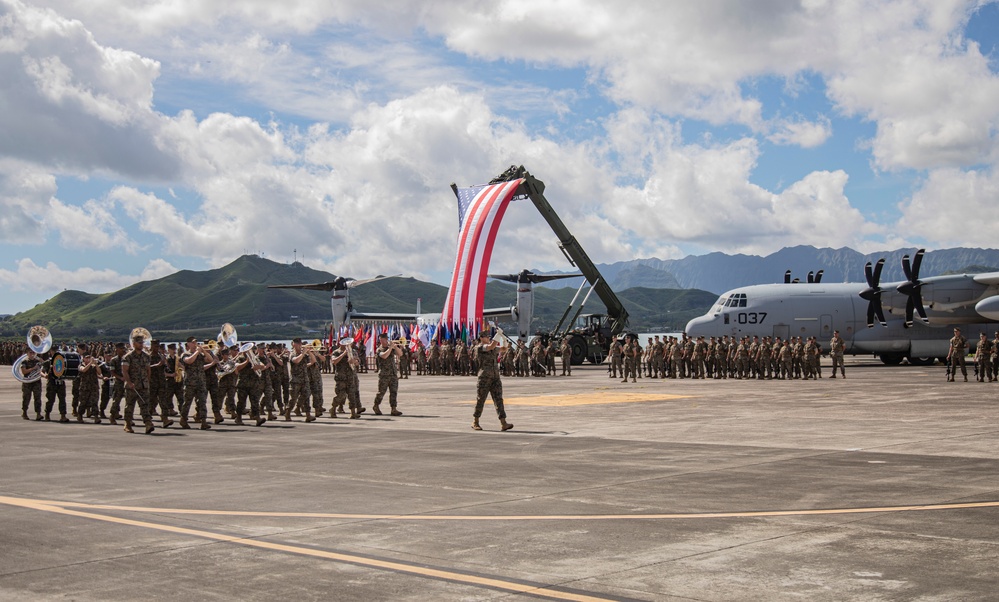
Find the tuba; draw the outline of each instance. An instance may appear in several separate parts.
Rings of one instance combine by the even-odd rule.
[[[150,331],[142,327],[135,327],[130,334],[129,341],[134,341],[135,338],[141,338],[143,342],[143,346],[147,349],[151,348],[152,337]]]
[[[236,347],[238,344],[238,336],[235,327],[229,323],[225,323],[222,327],[220,332],[217,338],[217,342],[228,347]]]
[[[37,325],[30,328],[26,338],[28,347],[37,354],[44,354],[50,350],[53,342],[51,334],[44,326]],[[42,361],[27,375],[24,375],[21,370],[21,365],[28,357],[26,353],[16,359],[12,367],[12,371],[14,378],[23,383],[34,383],[41,379],[42,375]]]

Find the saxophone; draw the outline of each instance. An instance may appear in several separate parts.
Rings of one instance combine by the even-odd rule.
[[[184,374],[184,369],[181,360],[180,354],[175,355],[174,376],[174,380],[177,384],[183,382]]]

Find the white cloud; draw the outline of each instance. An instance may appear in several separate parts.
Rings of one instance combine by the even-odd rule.
[[[995,248],[999,221],[999,175],[994,167],[989,169],[967,171],[951,168],[934,170],[911,198],[899,205],[902,216],[894,229],[913,237],[933,241],[933,246],[944,248],[958,246]]]
[[[57,191],[56,179],[51,175],[15,160],[0,159],[0,239],[6,242],[18,244],[41,244],[45,242],[42,219],[45,209]]]
[[[118,224],[115,216],[106,205],[94,200],[88,200],[82,206],[68,205],[54,198],[50,202],[44,218],[45,226],[58,231],[61,243],[64,247],[77,250],[88,249],[108,250],[119,247],[130,253],[134,253],[139,247]]]
[[[177,269],[164,260],[158,259],[150,261],[140,274],[134,275],[121,273],[110,268],[98,269],[87,267],[71,270],[60,268],[55,262],[48,262],[44,265],[37,265],[31,258],[22,258],[16,262],[16,270],[0,269],[0,284],[13,291],[35,291],[47,293],[57,292],[65,289],[80,290],[91,293],[102,293],[117,290],[137,282],[156,279],[175,273]]]
[[[805,148],[812,148],[822,145],[832,134],[831,122],[828,118],[822,117],[815,121],[811,122],[803,119],[781,120],[774,125],[774,131],[766,138],[775,144],[786,145],[795,145]]]

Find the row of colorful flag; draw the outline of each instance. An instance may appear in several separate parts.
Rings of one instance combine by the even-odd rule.
[[[434,340],[439,343],[463,341],[467,344],[474,342],[483,329],[489,330],[490,326],[482,320],[470,320],[461,324],[454,323],[426,324],[404,324],[400,322],[388,323],[352,323],[348,325],[341,325],[338,332],[334,332],[334,326],[330,324],[327,343],[330,347],[334,346],[338,341],[346,337],[354,338],[355,344],[361,344],[365,349],[367,355],[373,355],[380,334],[386,334],[390,340],[406,339],[411,351],[415,352],[420,342],[428,348]]]

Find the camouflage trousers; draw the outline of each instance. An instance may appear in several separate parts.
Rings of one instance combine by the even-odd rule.
[[[502,385],[501,380],[499,376],[485,375],[479,375],[477,381],[477,391],[476,404],[473,417],[478,418],[481,416],[487,396],[491,396],[497,415],[500,420],[505,420],[506,416],[503,400]]]
[[[333,402],[334,409],[340,407],[346,402],[352,410],[360,409],[361,405],[360,400],[358,382],[357,374],[343,378],[335,379],[335,396]]]
[[[116,379],[112,388],[111,414],[112,418],[117,418],[121,416],[121,406],[123,397],[125,397],[125,393],[124,382]],[[82,391],[77,388],[77,393],[82,395]],[[74,402],[76,401],[76,397],[74,394]],[[76,406],[78,411],[79,411],[78,405]]]
[[[308,381],[304,380],[298,381],[294,380],[290,382],[290,400],[284,407],[284,414],[288,417],[295,408],[303,408],[307,407],[309,394],[309,390]]]
[[[237,418],[241,418],[242,414],[246,407],[247,398],[249,399],[250,409],[250,417],[255,418],[260,414],[260,401],[264,388],[262,383],[255,383],[251,385],[249,384],[242,385],[237,387],[237,391],[236,414]]]
[[[150,412],[155,413],[161,406],[160,401],[163,396],[163,389],[165,388],[165,384],[162,379],[152,378],[149,385],[149,394]],[[161,409],[160,414],[166,413]]]
[[[176,398],[176,407],[181,407],[183,404],[183,383],[170,378],[165,380],[159,401],[161,413],[167,413],[171,412],[175,409],[174,400]]]
[[[58,397],[58,408],[61,415],[67,414],[66,391],[65,381],[60,380],[54,383],[51,380],[46,386],[46,396],[45,413],[47,414],[51,412]]]
[[[41,413],[41,398],[42,390],[41,381],[39,380],[31,383],[22,383],[21,387],[22,391],[22,411],[27,412],[31,404],[32,396],[34,400],[34,408],[37,413]]]
[[[137,401],[138,403],[141,417],[144,424],[150,424],[152,421],[150,407],[150,400],[148,388],[137,388],[125,390],[125,404],[124,417],[126,424],[132,424],[134,415],[134,408]],[[83,405],[83,392],[81,389],[81,406],[78,410],[81,414],[85,411]]]
[[[310,379],[309,386],[309,392],[312,402],[312,407],[318,411],[324,408],[324,398],[323,385],[321,379],[321,374],[314,379]]]
[[[207,419],[207,401],[208,391],[204,382],[196,383],[186,383],[184,389],[184,400],[180,409],[180,416],[183,418],[187,417],[193,402],[195,406],[195,416],[202,420]]]
[[[96,383],[92,384],[85,384],[81,383],[78,400],[78,406],[77,411],[79,416],[85,416],[91,411],[96,418],[100,415],[99,401],[100,399],[100,391],[99,387]]]
[[[398,387],[399,383],[394,371],[390,373],[385,371],[380,371],[378,378],[378,391],[374,399],[374,406],[377,407],[381,402],[387,390],[389,394],[389,399],[390,407],[394,409],[397,405]]]
[[[223,402],[223,406],[224,410],[231,413],[235,412],[235,404],[237,388],[236,385],[236,379],[233,375],[219,379],[219,395]]]

